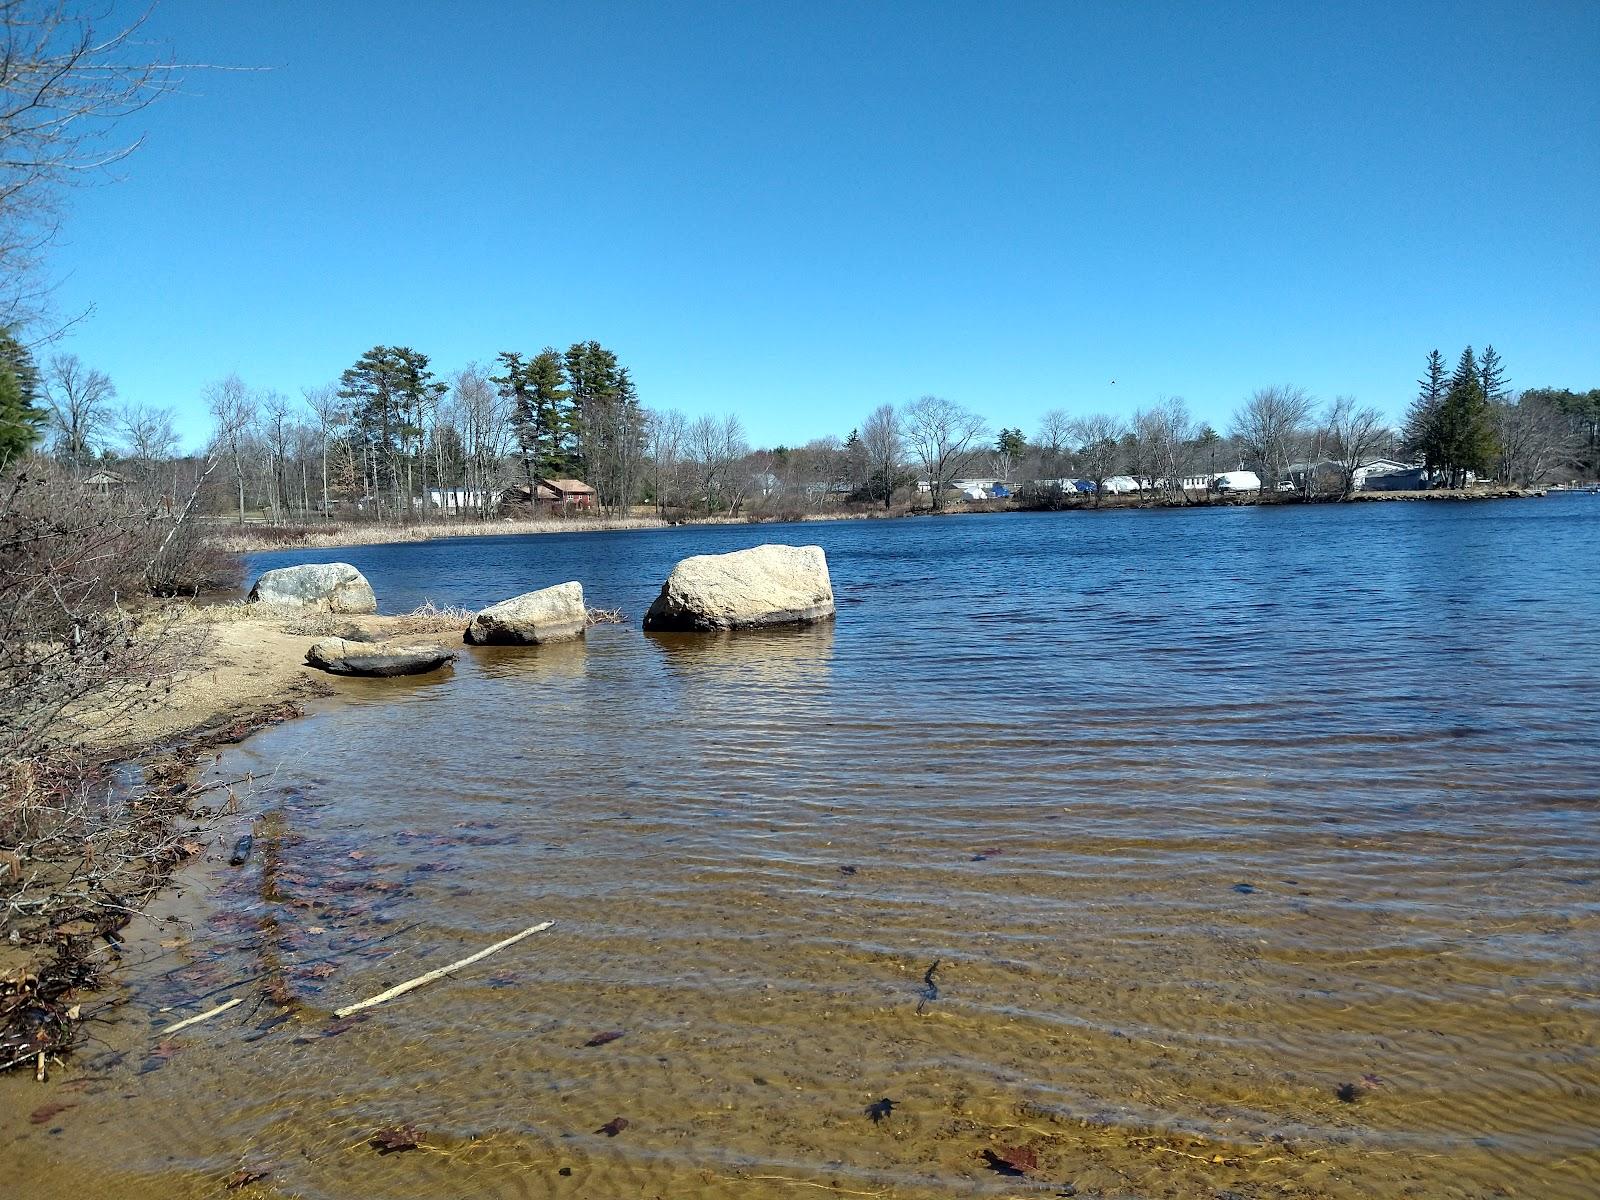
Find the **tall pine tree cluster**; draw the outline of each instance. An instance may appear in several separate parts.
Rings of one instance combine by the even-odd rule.
[[[594,340],[572,344],[564,353],[548,347],[530,359],[514,351],[499,354],[500,373],[492,378],[509,408],[512,430],[527,484],[532,491],[538,479],[572,475],[594,486],[601,507],[620,510],[629,504],[640,482],[645,443],[645,418],[633,379],[614,353]]]
[[[1424,377],[1419,381],[1419,394],[1408,409],[1403,438],[1404,448],[1443,475],[1450,486],[1463,486],[1469,472],[1482,477],[1492,469],[1496,452],[1494,405],[1509,397],[1509,385],[1503,361],[1491,344],[1479,358],[1470,346],[1463,350],[1453,373],[1446,375],[1445,361],[1437,349],[1429,353]]]

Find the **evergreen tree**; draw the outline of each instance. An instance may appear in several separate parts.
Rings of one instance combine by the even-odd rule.
[[[996,451],[1014,463],[1021,459],[1026,450],[1026,438],[1021,428],[1001,428],[996,443]]]
[[[541,439],[536,467],[547,476],[572,474],[563,448],[570,443],[575,427],[570,391],[566,385],[565,367],[561,352],[552,347],[547,347],[534,357],[529,366],[531,394]]]
[[[1485,398],[1491,405],[1506,399],[1511,393],[1503,361],[1492,345],[1487,345],[1478,363],[1479,380]]]
[[[29,451],[41,436],[45,415],[39,405],[40,395],[38,370],[31,355],[9,330],[0,326],[0,466],[6,465]]]
[[[575,471],[586,474],[592,471],[596,443],[603,440],[614,415],[611,410],[616,395],[619,366],[616,356],[595,340],[574,344],[565,352],[564,363],[570,396],[569,432],[572,438],[569,460]]]
[[[1425,377],[1419,381],[1419,392],[1408,410],[1402,436],[1402,447],[1405,452],[1419,458],[1431,468],[1439,466],[1438,413],[1449,387],[1444,360],[1441,353],[1435,348],[1428,356]]]
[[[1468,471],[1482,476],[1492,468],[1496,447],[1492,410],[1484,391],[1480,366],[1470,346],[1463,351],[1434,423],[1436,448],[1440,464],[1446,471],[1452,486],[1464,485]]]
[[[526,362],[519,353],[503,352],[498,356],[503,373],[490,378],[510,405],[510,423],[518,446],[531,499],[536,498],[537,480],[551,478],[568,471],[562,448],[568,425],[566,406],[569,394],[565,384],[562,354],[552,348],[547,348]]]
[[[397,431],[400,424],[396,396],[399,366],[392,348],[380,345],[372,348],[341,375],[339,397],[350,402],[352,447],[359,463],[366,493],[380,498],[386,490],[392,490],[396,481]]]

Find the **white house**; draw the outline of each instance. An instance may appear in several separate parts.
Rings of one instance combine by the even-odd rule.
[[[1261,491],[1261,480],[1254,471],[1238,470],[1219,474],[1215,479],[1214,486],[1220,494],[1242,494]]]
[[[484,511],[490,504],[490,492],[475,489],[430,487],[428,491],[427,502],[430,508],[452,513],[461,513],[471,511]],[[423,499],[414,497],[411,502],[415,509],[423,508]]]

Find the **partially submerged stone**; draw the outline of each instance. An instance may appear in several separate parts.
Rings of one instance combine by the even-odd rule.
[[[466,643],[478,645],[535,645],[581,637],[585,633],[588,617],[580,582],[569,582],[521,595],[487,607],[473,617],[465,632]]]
[[[455,652],[438,645],[406,642],[397,640],[372,642],[338,638],[325,638],[313,643],[305,656],[308,663],[335,674],[384,677],[417,674],[433,671],[452,661],[456,656]]]
[[[688,557],[677,564],[643,620],[646,631],[720,631],[790,624],[809,624],[834,617],[835,604],[825,555],[821,547],[769,544],[731,553]]]
[[[332,613],[353,614],[368,614],[377,612],[376,597],[367,579],[349,563],[306,564],[267,571],[257,579],[247,598],[252,602],[309,608]]]

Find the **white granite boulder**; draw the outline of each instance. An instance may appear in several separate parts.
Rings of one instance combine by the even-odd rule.
[[[465,632],[465,642],[477,645],[533,645],[573,639],[584,635],[588,622],[588,615],[580,582],[568,582],[518,596],[485,608],[473,617]]]
[[[321,563],[268,570],[258,578],[248,596],[250,602],[300,607],[341,614],[368,614],[377,612],[376,597],[367,579],[354,567],[345,563]]]
[[[833,618],[835,605],[825,554],[821,547],[769,544],[731,553],[695,556],[679,561],[643,619],[646,631],[718,631],[790,624],[808,624]]]

